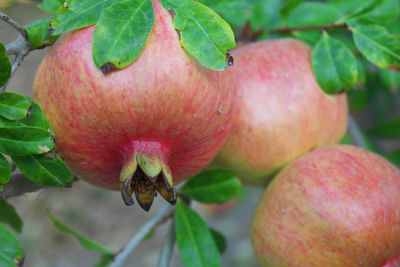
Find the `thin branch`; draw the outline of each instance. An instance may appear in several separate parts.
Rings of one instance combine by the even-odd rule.
[[[363,148],[368,149],[368,145],[365,140],[362,133],[353,117],[349,115],[348,120],[348,126],[349,132],[352,137],[354,144],[358,146]]]
[[[172,221],[168,229],[167,235],[165,240],[164,243],[162,250],[161,250],[158,262],[157,267],[169,267],[174,247],[175,243],[176,236],[175,233],[175,225],[174,221]]]
[[[333,24],[314,26],[310,26],[290,27],[276,29],[273,29],[268,31],[269,34],[278,33],[290,33],[294,31],[314,30],[324,30],[336,28],[348,28],[347,24],[345,23],[333,23]]]
[[[170,204],[166,204],[153,218],[148,221],[141,227],[137,233],[119,254],[115,257],[114,262],[109,267],[119,267],[124,266],[124,263],[128,257],[140,243],[159,223],[164,221],[171,216],[172,209]]]
[[[19,196],[24,194],[27,193],[33,192],[41,189],[45,187],[44,186],[36,184],[27,179],[23,174],[14,174],[11,178],[9,183],[8,183],[4,185],[4,189],[0,192],[0,200],[6,200],[9,198]]]
[[[13,27],[18,31],[19,31],[22,36],[26,39],[28,39],[28,35],[26,31],[23,26],[22,26],[13,19],[9,17],[9,16],[4,13],[0,11],[0,19],[4,21]]]

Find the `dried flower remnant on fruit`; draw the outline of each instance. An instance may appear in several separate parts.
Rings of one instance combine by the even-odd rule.
[[[140,206],[148,212],[151,207],[154,199],[157,195],[157,192],[166,200],[174,206],[176,203],[176,191],[172,184],[172,175],[168,167],[163,162],[159,156],[151,154],[141,154],[137,153],[132,158],[124,167],[121,172],[120,179],[120,189],[122,198],[127,206],[133,205],[134,203],[132,196],[134,194]]]

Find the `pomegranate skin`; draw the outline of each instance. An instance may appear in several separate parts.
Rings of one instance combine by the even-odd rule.
[[[180,44],[178,35],[173,26],[171,17],[158,0],[153,0],[155,15],[155,22],[146,44],[139,58],[127,68],[109,73],[105,75],[95,66],[92,57],[92,38],[94,26],[79,30],[65,36],[56,43],[43,60],[37,72],[33,87],[34,98],[42,107],[54,131],[58,150],[71,170],[79,177],[95,185],[114,190],[121,188],[119,177],[122,168],[136,153],[157,155],[172,172],[174,183],[178,183],[193,176],[208,164],[221,148],[230,130],[234,105],[235,89],[231,81],[231,70],[213,71],[202,66],[184,51]]]
[[[346,94],[328,95],[323,92],[317,83],[311,65],[311,48],[298,40],[286,38],[274,40],[270,40],[243,45],[232,52],[236,63],[233,68],[234,78],[238,87],[237,110],[230,134],[223,148],[210,167],[234,170],[245,184],[262,185],[267,184],[276,172],[291,161],[314,148],[335,143],[341,140],[346,130],[348,113]]]
[[[399,266],[400,246],[400,170],[380,156],[363,149],[352,146],[334,145],[315,150],[297,159],[281,170],[264,193],[256,209],[251,228],[252,243],[256,257],[261,266],[317,266],[327,266],[350,267],[357,266],[380,267]]]

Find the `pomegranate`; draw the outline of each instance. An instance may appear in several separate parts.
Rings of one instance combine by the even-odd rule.
[[[224,146],[212,164],[211,168],[223,168],[235,171],[245,184],[267,184],[272,176],[281,168],[296,158],[314,148],[338,142],[345,133],[347,121],[347,102],[345,94],[337,95],[328,95],[323,92],[316,82],[311,65],[311,49],[305,44],[296,40],[288,38],[264,41],[241,46],[232,53],[235,59],[235,65],[233,69],[235,82],[238,86],[237,113],[234,119],[231,132]]]
[[[380,156],[355,146],[335,145],[317,149],[299,158],[287,166],[275,177],[259,202],[252,222],[251,235],[255,255],[261,266],[359,266],[380,267],[399,266],[400,258],[400,170]]]
[[[125,69],[111,72],[105,75],[95,65],[92,58],[92,38],[94,26],[78,30],[60,39],[46,56],[38,69],[33,87],[34,97],[41,105],[54,131],[58,150],[66,163],[77,176],[95,185],[109,189],[120,189],[126,205],[133,205],[132,193],[135,193],[137,201],[145,210],[149,210],[157,191],[173,205],[176,200],[176,193],[173,185],[191,177],[207,165],[221,148],[231,128],[235,90],[231,80],[231,71],[213,71],[202,66],[181,47],[178,34],[173,27],[171,15],[162,7],[159,0],[153,0],[155,15],[155,22],[146,44],[139,58]]]

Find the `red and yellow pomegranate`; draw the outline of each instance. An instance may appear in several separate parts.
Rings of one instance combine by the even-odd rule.
[[[380,156],[360,148],[352,146],[335,145],[314,150],[289,164],[275,177],[265,192],[258,205],[252,222],[251,235],[255,255],[261,266],[274,266],[307,267],[333,266],[342,267],[357,266],[380,267],[394,267],[400,265],[400,170]]]
[[[58,149],[67,164],[77,176],[95,185],[110,189],[120,189],[126,205],[134,204],[131,196],[134,192],[137,200],[144,209],[148,210],[157,191],[172,204],[176,201],[176,194],[173,185],[191,177],[207,165],[217,153],[223,144],[231,128],[235,92],[230,71],[213,71],[202,66],[181,47],[178,35],[173,26],[171,15],[163,8],[158,0],[153,0],[155,15],[155,22],[144,49],[138,59],[125,69],[111,72],[105,75],[95,65],[92,58],[92,38],[94,26],[75,31],[59,40],[44,59],[39,68],[34,83],[34,97],[42,107],[54,131]]]
[[[234,78],[238,87],[237,114],[234,119],[231,132],[223,148],[211,166],[235,171],[245,184],[266,185],[274,175],[280,169],[291,161],[314,148],[338,142],[343,136],[346,130],[347,122],[347,102],[345,94],[337,95],[328,95],[323,92],[316,82],[311,63],[311,48],[300,41],[286,38],[243,45],[232,52],[236,63],[232,69],[234,73]]]

